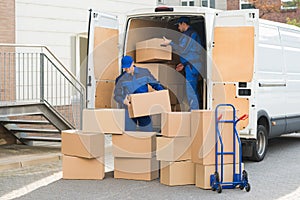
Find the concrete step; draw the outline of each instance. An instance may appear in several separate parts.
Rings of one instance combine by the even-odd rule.
[[[32,124],[45,125],[49,125],[50,123],[49,121],[41,120],[24,120],[20,119],[16,120],[4,119],[2,120],[0,120],[0,123],[6,124],[10,123],[11,124]]]

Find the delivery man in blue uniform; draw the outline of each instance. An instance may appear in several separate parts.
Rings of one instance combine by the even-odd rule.
[[[130,56],[124,56],[121,61],[123,72],[120,76],[118,76],[115,82],[114,98],[119,104],[123,108],[125,108],[125,131],[137,131],[137,125],[139,126],[139,130],[142,131],[149,132],[153,131],[152,122],[150,116],[145,116],[133,118],[129,118],[128,107],[131,106],[128,98],[129,94],[144,93],[148,92],[148,83],[154,90],[164,90],[163,86],[159,84],[159,83],[153,76],[148,69],[144,68],[136,67],[134,64],[133,58]]]
[[[200,37],[196,31],[190,26],[190,19],[187,17],[180,17],[177,21],[178,29],[182,34],[179,39],[179,43],[177,44],[172,41],[164,37],[164,41],[162,45],[171,45],[174,53],[180,56],[180,63],[176,66],[176,70],[179,71],[185,70],[186,82],[186,93],[190,109],[190,110],[194,110],[199,109],[199,104],[201,107],[202,102],[199,96],[198,82],[199,76],[202,73],[201,54],[202,49]]]

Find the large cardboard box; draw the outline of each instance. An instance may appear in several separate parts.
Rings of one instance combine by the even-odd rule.
[[[162,127],[161,133],[163,136],[170,137],[189,137],[191,136],[190,132],[191,114],[190,112],[168,112],[162,114],[162,123],[161,121]]]
[[[101,81],[96,81],[96,87],[95,104],[95,108],[117,108],[117,104],[113,98],[114,89],[115,85],[115,80],[99,80]]]
[[[162,44],[164,40],[161,38],[151,38],[153,39],[146,40],[139,42],[136,43],[136,62],[154,62],[168,60],[172,60],[172,48],[170,45],[166,46],[162,46],[161,44]]]
[[[104,155],[104,134],[102,133],[88,133],[77,130],[63,130],[62,133],[61,137],[62,142],[61,147],[62,154],[86,158],[92,158],[103,157]]]
[[[210,182],[210,175],[214,174],[215,172],[215,165],[206,165],[196,164],[196,186],[201,188],[204,189],[211,189]],[[233,180],[233,164],[225,164],[223,167],[223,182],[232,182]],[[236,164],[236,173],[242,174],[239,171],[239,166],[240,165]],[[218,169],[218,170],[220,178],[221,178],[221,168],[219,164]],[[244,164],[242,163],[241,167],[241,171],[245,170],[244,169]]]
[[[99,158],[95,158],[91,159],[75,157],[71,156],[63,155],[62,165],[63,179],[103,179],[105,175],[104,157]]]
[[[122,134],[125,129],[125,110],[123,109],[84,109],[83,112],[83,131],[88,132],[98,132],[112,134]]]
[[[190,160],[191,158],[191,137],[177,137],[173,138],[163,137],[157,137],[157,146],[156,155],[158,160],[167,161],[177,161]]]
[[[124,134],[120,135],[112,135],[113,151],[113,155],[116,157],[121,157],[142,158],[151,158],[155,156],[156,144],[156,132],[134,132],[126,131],[128,132],[124,132]]]
[[[195,164],[190,161],[186,161],[172,162],[161,161],[160,182],[160,183],[171,186],[184,185],[195,184]]]
[[[129,115],[132,118],[143,116],[158,114],[160,114],[166,112],[171,112],[171,108],[169,94],[168,90],[162,90],[158,91],[150,92],[146,93],[132,94],[130,95],[130,99],[131,105],[128,107]]]
[[[211,165],[215,164],[215,146],[216,142],[215,137],[216,132],[215,131],[215,115],[214,111],[202,110],[193,110],[191,113],[191,133],[193,142],[192,143],[192,162],[197,163],[204,165]],[[224,152],[233,152],[233,123],[222,123],[220,127],[220,132],[222,136],[223,145],[224,149]],[[233,155],[224,155],[224,164],[233,163]],[[239,148],[236,140],[236,159],[240,158],[239,157]],[[226,120],[226,116],[230,116],[230,112],[226,112],[223,116]],[[221,151],[220,141],[217,150]],[[221,161],[221,156],[219,156],[219,164]]]
[[[159,176],[159,161],[157,161],[155,157],[151,158],[123,158],[115,157],[114,160],[114,178],[128,179],[137,180],[153,180],[158,178]]]

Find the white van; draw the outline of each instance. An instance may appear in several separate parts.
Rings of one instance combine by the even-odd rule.
[[[87,75],[87,86],[88,108],[95,108],[101,94],[96,88],[97,82],[105,81],[112,82],[120,72],[119,59],[123,55],[134,55],[135,43],[152,38],[161,38],[165,36],[176,41],[179,33],[175,24],[179,17],[186,16],[190,18],[192,27],[199,33],[205,54],[203,61],[205,68],[203,75],[203,87],[200,95],[204,102],[203,109],[212,110],[220,103],[230,103],[236,107],[238,115],[248,114],[249,118],[239,123],[237,127],[243,144],[243,156],[256,161],[261,161],[267,152],[268,139],[287,133],[300,131],[300,28],[285,24],[259,19],[258,10],[252,9],[246,10],[224,11],[200,7],[159,7],[148,9],[133,11],[126,18],[124,24],[124,32],[120,33],[118,29],[119,25],[117,17],[94,11],[90,12],[89,40],[88,45],[89,53]],[[177,61],[174,57],[174,67]]]

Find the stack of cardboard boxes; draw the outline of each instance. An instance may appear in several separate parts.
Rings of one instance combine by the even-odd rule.
[[[105,166],[104,165],[104,137],[103,133],[94,133],[84,132],[76,130],[67,130],[62,132],[62,144],[61,148],[63,156],[62,168],[63,172],[63,179],[103,179],[104,177]]]
[[[122,109],[85,109],[83,112],[83,131],[75,130],[70,130],[62,131],[62,143],[63,165],[63,179],[103,179],[105,170],[104,157],[105,154],[104,149],[104,134],[122,134],[125,126],[125,111]]]
[[[195,184],[195,165],[191,161],[191,146],[190,121],[190,112],[169,112],[162,114],[162,129],[161,133],[162,137],[157,137],[157,159],[161,161],[161,165],[160,182],[163,184],[173,186],[178,185],[182,185]]]
[[[195,165],[191,161],[191,144],[190,121],[190,112],[169,112],[162,114],[162,128],[161,133],[162,137],[157,137],[157,159],[161,161],[161,165],[160,182],[163,184],[173,186],[178,185],[182,185],[195,184]]]
[[[210,189],[210,175],[215,173],[216,165],[216,159],[215,155],[216,149],[215,122],[215,115],[214,111],[202,110],[193,110],[191,113],[191,132],[193,140],[192,145],[192,160],[196,165],[196,186],[205,189]],[[222,140],[224,147],[224,152],[233,152],[233,123],[224,123],[220,127],[220,132],[222,136]],[[232,182],[233,172],[233,155],[224,155],[224,180],[222,181],[228,182]],[[223,115],[224,119],[230,119],[230,115],[231,117],[233,112],[225,111]],[[239,162],[238,158],[239,156],[239,147],[236,141],[236,162]],[[221,156],[218,156],[218,168],[219,174],[221,170],[220,166],[221,160]],[[220,141],[218,143],[218,151],[221,151]],[[238,169],[238,165],[236,165],[236,169]]]
[[[112,140],[113,145],[114,165],[114,178],[118,178],[138,180],[152,180],[158,178],[159,163],[156,159],[155,155],[156,145],[156,132],[125,132],[121,135],[113,135]]]

